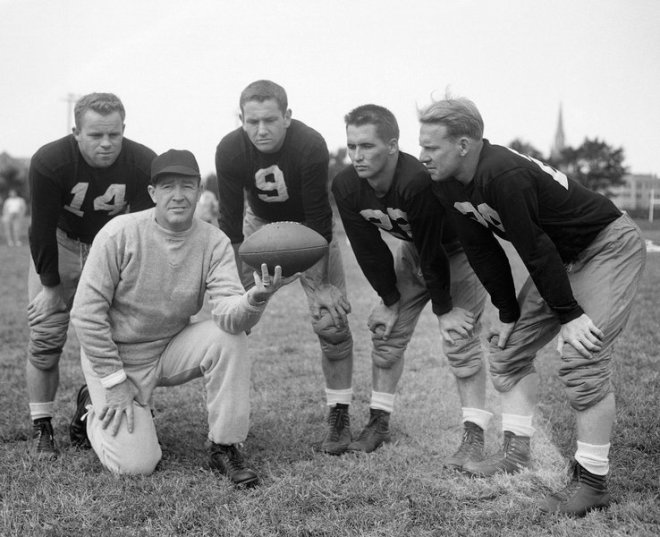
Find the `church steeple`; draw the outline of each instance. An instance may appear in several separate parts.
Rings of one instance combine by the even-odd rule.
[[[559,113],[558,118],[557,129],[555,134],[554,143],[551,149],[551,159],[557,159],[560,157],[562,149],[566,148],[565,147],[565,138],[563,124],[563,120],[562,105],[560,102]]]

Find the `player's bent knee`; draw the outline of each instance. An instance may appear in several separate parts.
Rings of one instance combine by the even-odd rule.
[[[374,366],[380,369],[390,369],[396,364],[403,358],[403,352],[394,352],[390,350],[381,350],[378,352],[374,351],[372,354],[372,362]]]
[[[455,348],[449,345],[445,345],[444,349],[453,374],[456,378],[466,379],[475,375],[483,368],[483,354],[480,343],[477,339],[475,344],[465,345]]]
[[[37,354],[37,355],[30,353],[28,359],[32,366],[41,371],[51,371],[57,368],[59,363],[60,357],[60,352],[55,353],[45,354]]]
[[[592,407],[609,395],[613,391],[609,371],[598,368],[594,368],[591,370],[571,370],[567,372],[560,371],[560,378],[564,384],[566,393],[572,408],[577,411],[584,411]]]
[[[342,336],[342,340],[335,336],[331,339],[324,337],[326,336],[319,335],[319,339],[322,351],[326,358],[331,361],[340,361],[348,358],[352,356],[353,344],[352,336],[349,330]]]
[[[328,360],[337,361],[345,359],[352,355],[353,344],[352,335],[348,325],[338,326],[334,324],[331,316],[326,311],[318,319],[312,318],[312,326],[314,331],[319,339],[322,351]]]

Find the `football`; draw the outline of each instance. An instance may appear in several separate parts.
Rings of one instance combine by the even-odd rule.
[[[267,263],[270,274],[272,274],[276,265],[280,265],[282,269],[282,276],[287,277],[299,272],[305,271],[321,259],[328,249],[328,243],[323,236],[310,228],[296,222],[281,221],[265,225],[244,240],[239,249],[240,260],[253,268],[259,271],[262,263]]]

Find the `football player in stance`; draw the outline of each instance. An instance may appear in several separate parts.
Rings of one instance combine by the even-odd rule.
[[[28,319],[30,334],[26,374],[30,413],[33,424],[32,453],[39,458],[48,460],[56,458],[57,450],[51,422],[54,412],[54,402],[59,382],[59,359],[66,340],[69,323],[69,313],[82,268],[94,237],[103,225],[119,214],[144,210],[153,206],[148,193],[150,166],[155,154],[152,150],[124,137],[125,110],[121,101],[112,93],[92,93],[79,99],[74,107],[75,123],[72,134],[41,147],[32,158],[29,173],[32,221],[29,236],[32,259],[28,277]],[[72,441],[77,444],[80,440],[72,430]]]
[[[246,439],[249,426],[249,396],[251,363],[245,332],[259,321],[269,299],[282,286],[298,277],[282,278],[280,266],[270,277],[266,265],[252,275],[256,284],[246,293],[239,279],[230,242],[217,227],[193,216],[201,193],[199,167],[193,154],[184,150],[170,150],[155,158],[152,165],[149,192],[155,204],[155,209],[116,218],[97,234],[81,277],[72,312],[72,320],[82,347],[81,363],[89,391],[88,397],[80,401],[73,420],[88,437],[103,466],[114,473],[147,475],[153,472],[162,455],[150,408],[153,390],[158,386],[174,386],[203,376],[208,416],[211,466],[225,475],[236,485],[255,485],[258,481],[258,475],[247,466],[237,445]],[[189,317],[201,308],[205,293],[209,296],[212,319],[191,323]]]
[[[607,481],[611,431],[615,416],[615,399],[611,384],[613,344],[627,322],[647,256],[639,228],[606,197],[591,191],[545,164],[483,139],[483,119],[475,105],[465,98],[448,98],[435,102],[420,112],[420,159],[430,172],[438,199],[454,214],[458,233],[471,263],[499,311],[499,319],[489,334],[491,376],[502,402],[503,451],[483,461],[466,464],[463,471],[478,476],[518,472],[530,466],[530,439],[534,431],[532,420],[537,401],[538,377],[533,365],[536,353],[558,333],[562,363],[559,373],[577,420],[577,442],[572,481],[565,490],[547,497],[541,509],[581,516],[593,509],[610,505]],[[531,275],[517,297],[509,263],[496,235],[511,242]]]
[[[327,432],[319,449],[330,454],[341,454],[351,441],[348,409],[352,399],[353,342],[347,319],[351,307],[346,297],[345,280],[340,251],[332,230],[333,222],[328,190],[328,173],[329,155],[325,141],[319,133],[299,121],[292,119],[285,90],[273,81],[259,80],[248,85],[241,94],[239,103],[242,126],[225,136],[217,146],[216,163],[220,203],[219,227],[230,239],[236,253],[236,259],[244,286],[248,289],[254,284],[249,267],[242,265],[237,253],[242,240],[267,223],[279,221],[293,221],[303,223],[319,233],[329,242],[329,253],[301,276],[301,282],[309,303],[312,326],[320,341],[322,368],[326,383],[326,400],[329,407]]]
[[[394,407],[394,394],[404,367],[404,354],[422,310],[429,301],[438,319],[443,348],[455,377],[462,406],[463,441],[458,451],[444,462],[449,468],[460,468],[468,461],[479,461],[483,459],[484,433],[492,414],[485,410],[485,371],[480,340],[480,320],[486,300],[486,292],[470,267],[453,229],[446,221],[442,207],[432,194],[430,176],[416,158],[398,150],[399,127],[394,116],[387,108],[370,104],[356,108],[345,116],[348,153],[352,163],[334,178],[332,189],[347,236],[364,274],[381,299],[371,312],[368,322],[372,335],[372,390],[369,421],[359,437],[348,446],[351,451],[371,452],[390,439],[389,419]],[[401,240],[394,257],[381,235],[382,230]]]

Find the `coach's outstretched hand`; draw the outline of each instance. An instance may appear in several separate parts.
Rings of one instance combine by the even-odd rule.
[[[300,272],[288,277],[282,277],[282,270],[279,265],[275,267],[272,277],[268,271],[268,267],[265,263],[261,265],[261,274],[255,270],[253,274],[255,283],[255,287],[251,288],[248,292],[248,299],[252,305],[262,305],[268,301],[274,293],[282,287],[291,283],[299,278],[301,274]]]
[[[99,414],[103,430],[110,426],[110,433],[113,437],[117,434],[124,414],[126,414],[128,432],[132,434],[134,425],[134,415],[133,402],[138,390],[131,381],[128,379],[110,388],[107,388],[105,393],[106,403]]]
[[[592,358],[594,352],[599,352],[602,348],[602,343],[603,333],[586,314],[582,314],[581,316],[561,326],[558,349],[559,347],[560,352],[564,342],[574,347],[580,354],[586,358]]]

